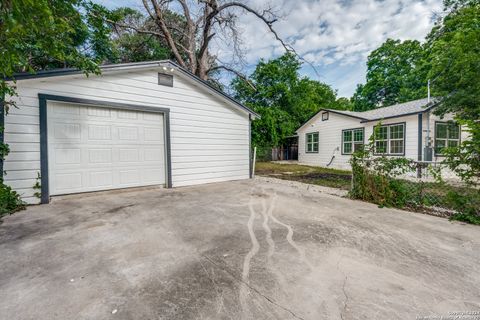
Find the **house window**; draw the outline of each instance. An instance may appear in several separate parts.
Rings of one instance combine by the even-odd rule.
[[[322,115],[322,121],[325,121],[329,119],[329,112],[323,112]]]
[[[404,155],[405,149],[405,123],[395,124],[381,126],[378,130],[375,135],[375,154],[398,155]]]
[[[306,136],[306,152],[309,153],[318,153],[319,145],[319,133],[317,132],[313,132],[315,133],[307,133]]]
[[[364,131],[363,127],[358,129],[353,129],[343,130],[342,133],[342,153],[345,154],[351,154],[354,152],[359,151],[363,148],[364,142]]]
[[[460,126],[452,122],[435,122],[435,155],[441,155],[446,147],[455,147],[459,145],[460,141]]]

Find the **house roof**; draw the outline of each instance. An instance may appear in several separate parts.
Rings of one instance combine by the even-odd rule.
[[[191,72],[170,60],[157,60],[155,61],[150,61],[130,63],[111,64],[99,66],[102,72],[118,70],[116,71],[134,69],[158,67],[171,67],[177,70],[188,78],[204,86],[210,91],[231,103],[236,107],[251,114],[256,118],[260,118],[260,115],[225,93],[216,88],[206,81],[191,73]],[[12,77],[5,80],[20,80],[41,78],[81,74],[85,72],[75,68],[64,68],[62,69],[57,69],[38,71],[35,73],[17,73]]]
[[[428,98],[424,98],[394,105],[361,112],[330,109],[322,109],[299,128],[300,129],[324,111],[328,111],[334,113],[358,119],[362,122],[367,122],[399,117],[421,113],[429,110],[437,105],[438,100],[434,99],[428,103]]]
[[[436,101],[429,102],[428,98],[424,98],[394,105],[361,112],[332,110],[338,113],[356,117],[364,119],[362,122],[366,122],[378,120],[398,117],[416,114],[424,112],[428,110],[436,105]]]

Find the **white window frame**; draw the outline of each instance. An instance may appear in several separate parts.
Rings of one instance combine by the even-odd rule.
[[[450,141],[456,141],[458,147],[459,144],[460,146],[461,140],[461,126],[453,122],[437,121],[435,123],[434,144],[434,148],[435,156],[442,156],[442,152],[438,151],[437,141],[440,140],[445,141],[445,147],[443,148],[447,148],[450,147],[449,144]],[[438,129],[437,129],[439,125],[447,125],[446,138],[438,138],[437,135]],[[450,127],[455,125],[458,129],[458,138],[454,139],[449,137]]]
[[[407,123],[404,122],[400,123],[395,123],[383,125],[381,125],[381,128],[387,128],[386,139],[379,139],[375,136],[375,150],[374,154],[377,155],[403,156],[405,155],[406,140],[406,124]],[[391,135],[391,128],[394,127],[399,127],[397,126],[402,126],[402,137],[400,138],[392,138]],[[398,153],[393,153],[391,152],[392,146],[392,142],[394,141],[402,141],[402,152]],[[387,145],[386,152],[384,153],[377,152],[377,142],[386,142]]]
[[[359,145],[364,145],[365,141],[365,133],[364,128],[355,128],[351,129],[348,129],[342,130],[342,154],[346,155],[350,155],[354,153],[355,151],[355,147]],[[355,132],[359,131],[363,132],[362,133],[362,140],[360,141],[355,141]],[[351,151],[349,152],[345,152],[345,144],[350,142],[351,146]],[[345,138],[345,132],[351,132],[351,140],[346,141]]]
[[[305,134],[305,153],[318,153],[319,151],[319,132],[310,132]],[[311,141],[309,141],[309,136],[313,137]],[[316,151],[314,147],[314,146],[316,145]],[[311,149],[308,148],[311,146]],[[316,136],[316,140],[315,142],[315,138]]]

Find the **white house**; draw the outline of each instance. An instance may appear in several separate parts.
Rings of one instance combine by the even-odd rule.
[[[5,170],[4,181],[20,194],[27,203],[48,203],[50,196],[102,190],[153,185],[173,187],[249,178],[251,174],[250,147],[250,122],[257,114],[170,61],[157,61],[103,66],[101,75],[86,76],[77,70],[65,69],[40,72],[36,74],[19,74],[15,76],[18,97],[8,98],[15,100],[18,108],[10,108],[9,114],[0,118],[0,125],[6,128],[0,138],[10,145],[10,152],[0,169]],[[34,190],[37,181],[41,187]]]
[[[427,98],[363,112],[344,111],[327,109],[321,110],[297,130],[298,140],[298,158],[300,163],[339,169],[350,169],[349,161],[352,153],[368,141],[373,132],[375,125],[381,122],[380,135],[375,142],[377,153],[391,156],[400,156],[419,161],[440,161],[442,157],[442,148],[459,144],[461,140],[466,138],[467,133],[454,123],[452,115],[447,115],[442,119],[432,113],[436,105],[434,101],[429,103]]]

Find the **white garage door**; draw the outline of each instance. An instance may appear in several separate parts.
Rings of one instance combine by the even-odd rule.
[[[56,195],[130,187],[165,184],[165,155],[163,114],[65,103],[48,102],[48,143],[49,183],[50,195]]]

